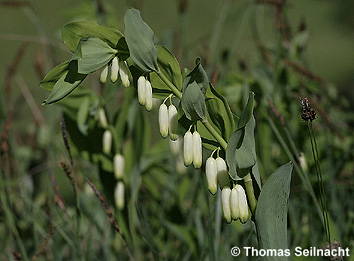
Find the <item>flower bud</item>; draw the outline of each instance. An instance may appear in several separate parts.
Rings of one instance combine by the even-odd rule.
[[[308,171],[308,167],[306,159],[304,153],[300,153],[299,157],[298,158],[299,163],[301,168],[302,168],[304,172],[307,172]]]
[[[103,134],[103,151],[105,154],[109,154],[111,152],[112,142],[112,134],[109,130],[105,130]]]
[[[185,166],[182,158],[181,155],[178,158],[177,156],[176,165],[176,169],[179,174],[185,174],[187,170],[187,168]]]
[[[114,195],[115,199],[115,203],[117,208],[121,210],[122,209],[124,208],[124,200],[125,202],[124,195],[124,183],[121,181],[119,181],[116,186]]]
[[[138,95],[138,100],[141,105],[145,105],[146,101],[146,95],[145,93],[146,81],[144,76],[140,76],[138,79],[137,83],[138,87],[137,89]]]
[[[217,171],[217,180],[220,187],[222,188],[226,186],[229,186],[229,177],[227,169],[226,162],[221,157],[217,157],[216,161]]]
[[[170,147],[171,151],[174,155],[178,155],[180,152],[180,150],[182,146],[182,140],[183,139],[179,138],[178,139],[174,141],[172,140],[170,140]]]
[[[114,172],[115,176],[117,179],[121,179],[122,178],[124,174],[124,170],[125,162],[124,157],[120,154],[116,154],[114,157],[113,162],[114,160]]]
[[[171,140],[177,140],[178,138],[177,132],[178,122],[178,118],[177,120],[178,114],[176,107],[172,104],[168,107],[169,126],[169,136]]]
[[[183,146],[184,154],[184,164],[185,166],[189,166],[193,161],[193,137],[192,133],[189,130],[185,133],[184,138],[184,142]]]
[[[200,168],[202,164],[202,145],[201,138],[198,132],[196,131],[194,131],[193,136],[193,164],[195,168]]]
[[[206,162],[206,174],[208,186],[209,191],[213,194],[215,194],[217,191],[217,168],[215,159],[213,157],[209,157]]]
[[[222,203],[222,207],[225,220],[229,223],[231,222],[231,212],[230,203],[231,189],[228,187],[224,187],[221,192]]]
[[[235,186],[231,191],[230,201],[231,215],[233,220],[235,220],[239,219],[240,215],[239,202],[238,196],[238,192]]]
[[[106,65],[102,71],[100,75],[100,82],[102,83],[106,83],[108,74],[108,65]]]
[[[152,108],[152,88],[151,83],[147,80],[146,79],[145,92],[145,107],[147,111],[150,111]]]
[[[118,77],[119,67],[119,61],[117,57],[114,57],[112,61],[111,68],[111,80],[113,83],[117,81]]]
[[[169,122],[169,118],[167,106],[164,103],[160,105],[159,112],[159,124],[160,132],[161,136],[165,138],[168,136]]]
[[[239,215],[240,220],[242,223],[246,223],[250,216],[249,215],[249,211],[248,207],[247,198],[245,192],[245,191],[242,186],[237,184],[235,187],[237,191],[238,197]]]
[[[129,69],[126,62],[125,61],[121,61],[120,63],[119,61],[119,73],[122,83],[124,87],[129,87],[130,83],[129,78]]]
[[[105,112],[103,108],[99,108],[98,112],[99,122],[102,128],[107,128],[108,124]]]

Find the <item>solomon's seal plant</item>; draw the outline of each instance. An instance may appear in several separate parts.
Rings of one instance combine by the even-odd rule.
[[[118,209],[123,210],[126,195],[136,199],[135,189],[137,180],[131,179],[131,188],[125,192],[126,172],[136,173],[148,163],[141,163],[135,170],[124,159],[124,154],[130,154],[134,161],[138,161],[145,141],[136,137],[147,135],[149,130],[144,128],[144,119],[142,125],[135,126],[135,117],[145,118],[136,110],[138,102],[151,112],[154,97],[162,100],[158,113],[160,134],[164,138],[168,136],[173,142],[183,138],[183,161],[185,166],[192,166],[205,172],[207,186],[211,194],[221,194],[221,203],[224,216],[227,223],[238,220],[244,223],[251,219],[255,226],[260,246],[264,248],[286,248],[287,206],[284,202],[288,200],[292,168],[291,163],[282,166],[262,186],[259,172],[254,133],[256,127],[253,112],[255,105],[254,93],[250,90],[242,112],[232,112],[227,101],[211,83],[200,59],[196,59],[194,68],[182,70],[176,58],[166,47],[156,44],[153,31],[142,19],[138,10],[129,9],[124,16],[124,34],[115,29],[91,24],[68,24],[63,34],[64,42],[73,53],[72,58],[52,69],[40,84],[51,91],[44,104],[50,104],[58,102],[67,108],[68,118],[77,122],[82,134],[97,124],[90,115],[98,114],[100,129],[90,132],[91,138],[96,141],[102,135],[102,151],[94,150],[90,153],[78,150],[91,161],[98,164],[104,173],[110,173],[115,177],[114,200]],[[79,98],[75,97],[76,90],[89,74],[93,74],[101,70],[100,81],[105,84],[105,89],[115,86],[130,87],[124,89],[124,96],[120,110],[115,117],[106,117],[105,111],[109,112],[103,101],[92,96],[86,92]],[[183,172],[182,156],[177,158],[179,172]],[[211,156],[203,162],[203,150]],[[74,106],[79,112],[74,116],[70,116]],[[66,104],[65,100],[71,99],[76,102]],[[275,183],[274,178],[281,176]]]

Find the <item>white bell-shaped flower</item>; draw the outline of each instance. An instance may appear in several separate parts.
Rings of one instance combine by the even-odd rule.
[[[125,202],[125,198],[124,193],[125,195],[125,190],[124,183],[121,181],[119,181],[116,186],[114,195],[116,207],[121,210],[122,209],[124,208]]]
[[[169,136],[171,140],[177,140],[178,138],[177,132],[178,122],[178,113],[176,108],[172,103],[168,108],[169,126]]]
[[[112,134],[110,130],[105,130],[103,134],[103,152],[106,154],[110,154],[112,145]]]
[[[165,138],[168,136],[169,126],[169,117],[168,110],[167,106],[163,103],[160,105],[159,112],[159,125],[160,133],[163,138]]]
[[[146,79],[145,90],[145,107],[147,111],[150,111],[151,110],[153,105],[152,94],[152,88],[151,83],[147,80]]]
[[[114,57],[112,60],[111,69],[111,80],[113,83],[117,81],[118,77],[119,69],[119,62],[118,57]]]
[[[240,215],[239,203],[238,192],[235,186],[231,191],[230,204],[231,202],[231,215],[233,220],[235,220],[239,219]]]
[[[127,64],[126,61],[122,61],[120,62],[119,63],[119,73],[122,83],[124,87],[128,87],[130,86],[129,75],[129,69]]]
[[[247,222],[250,216],[249,215],[249,211],[246,194],[245,191],[242,186],[237,184],[235,187],[237,191],[238,196],[239,214],[240,221],[243,223]]]
[[[138,79],[137,83],[138,87],[137,85],[138,100],[141,105],[145,105],[146,101],[146,80],[144,76],[140,76]]]
[[[119,179],[123,178],[124,173],[125,161],[124,156],[120,154],[116,154],[114,157],[113,162],[114,160],[114,173],[116,178]]]
[[[206,162],[206,174],[208,186],[208,190],[213,194],[215,194],[217,191],[217,170],[216,161],[213,157],[209,157]]]
[[[200,168],[202,164],[202,143],[200,134],[196,131],[194,131],[193,136],[193,164],[195,168]]]
[[[179,155],[180,152],[182,147],[182,138],[179,137],[177,140],[170,140],[170,146],[171,152],[175,155]]]
[[[106,83],[108,75],[108,65],[106,65],[103,69],[100,75],[100,82],[102,83]]]
[[[98,114],[99,122],[102,128],[107,128],[108,124],[108,123],[107,119],[106,114],[103,108],[99,108],[98,110]]]
[[[228,187],[224,187],[221,192],[222,205],[223,213],[224,217],[228,224],[229,223],[230,223],[232,219],[231,216],[231,206],[230,202],[231,194],[231,189]]]
[[[184,166],[189,166],[193,161],[193,136],[189,129],[185,134],[184,136],[183,143]]]
[[[217,178],[219,186],[222,188],[226,186],[229,186],[229,176],[228,174],[226,162],[221,157],[217,157],[216,161],[217,169]]]

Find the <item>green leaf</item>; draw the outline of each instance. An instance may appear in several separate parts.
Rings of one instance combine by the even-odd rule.
[[[183,80],[181,71],[179,63],[175,57],[167,48],[162,46],[157,46],[157,60],[160,71],[163,74],[180,90],[182,89],[182,84]],[[150,80],[153,88],[154,96],[160,98],[168,96],[171,92],[170,88],[162,81],[156,72],[150,72]]]
[[[201,61],[199,57],[196,61],[196,65],[194,69],[186,76],[184,83],[183,89],[186,89],[188,85],[194,82],[196,82],[199,86],[202,92],[205,94],[209,86],[209,80],[207,74],[201,64]]]
[[[219,129],[222,136],[225,140],[228,140],[235,128],[235,124],[234,117],[232,113],[228,103],[222,95],[218,93],[216,89],[210,84],[210,88],[207,89],[206,96],[206,103],[210,120],[209,122],[212,122]]]
[[[156,48],[154,44],[154,34],[150,27],[143,21],[138,10],[134,9],[128,9],[124,17],[125,31],[126,42],[129,48],[131,58],[138,67],[145,72],[158,71],[157,56],[157,52]]]
[[[265,249],[288,249],[287,226],[287,218],[288,200],[290,192],[291,173],[294,165],[290,162],[280,167],[272,174],[263,187],[258,200],[255,216],[256,225],[258,233],[260,248]],[[287,260],[287,257],[281,257],[267,256],[262,259],[271,261],[278,260]]]
[[[247,104],[240,117],[240,119],[238,123],[238,129],[243,128],[251,118],[253,113],[254,103],[254,93],[252,92],[250,92]]]
[[[50,94],[46,100],[43,102],[46,104],[51,104],[56,102],[62,99],[68,95],[84,80],[86,76],[85,74],[81,74],[77,72],[77,62],[78,61],[74,60],[69,63],[68,70],[69,71],[65,72],[55,84]]]
[[[232,178],[237,180],[241,178],[245,175],[249,173],[250,169],[256,164],[255,139],[254,138],[255,120],[253,116],[254,97],[254,93],[250,92],[247,104],[242,113],[240,119],[238,123],[238,129],[234,132],[232,134],[228,142],[228,145],[226,151],[226,160],[229,167],[229,173]]]
[[[93,37],[98,38],[108,43],[110,47],[115,48],[120,40],[123,39],[123,35],[119,31],[114,28],[98,25],[97,23],[89,21],[76,21],[78,22],[73,22],[65,25],[62,30],[62,39],[67,47],[73,52],[76,50],[82,38],[91,38]]]
[[[55,84],[62,76],[68,69],[70,61],[66,61],[56,66],[49,71],[44,78],[40,83],[40,87],[49,90],[51,90]]]
[[[206,115],[207,111],[206,109],[205,98],[199,86],[196,82],[192,82],[194,83],[189,84],[185,90],[184,89],[183,95],[181,99],[182,108],[187,118],[192,121],[202,120],[206,119]]]
[[[88,38],[80,42],[80,56],[78,59],[78,72],[84,74],[88,74],[93,72],[101,68],[105,65],[114,57],[117,52],[116,50],[110,47],[107,43],[103,41],[98,38]]]

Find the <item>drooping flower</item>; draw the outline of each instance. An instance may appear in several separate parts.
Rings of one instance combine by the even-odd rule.
[[[144,76],[141,76],[138,78],[137,85],[138,100],[141,105],[145,105],[146,101],[146,80]]]
[[[111,68],[111,80],[113,83],[117,81],[118,77],[119,67],[119,62],[118,57],[114,57],[112,61]]]
[[[229,176],[228,174],[226,162],[221,157],[217,157],[216,159],[217,173],[217,178],[219,186],[222,188],[226,186],[229,186]]]
[[[231,203],[230,205],[231,189],[228,187],[224,187],[221,192],[222,204],[223,213],[224,217],[228,224],[229,223],[230,223],[232,219],[231,218],[231,207],[230,209]]]
[[[100,75],[100,82],[102,83],[106,83],[108,74],[108,65],[106,65],[103,69]]]
[[[103,134],[103,152],[106,154],[110,154],[112,145],[112,134],[110,130],[105,130]]]
[[[116,186],[114,195],[116,207],[121,210],[122,209],[124,208],[125,202],[125,198],[124,196],[125,192],[124,183],[121,181],[119,181]]]
[[[206,174],[208,186],[209,191],[213,194],[215,194],[217,191],[217,170],[216,161],[213,157],[209,157],[206,162]]]
[[[184,164],[185,166],[189,166],[193,161],[193,136],[189,129],[185,134],[184,136],[183,143],[183,148],[184,154],[183,152],[184,158]]]
[[[152,108],[153,103],[152,98],[152,88],[151,83],[147,80],[146,79],[145,90],[145,107],[147,111],[150,111]]]
[[[120,61],[119,64],[119,73],[122,83],[124,87],[128,87],[130,86],[129,75],[129,69],[127,64],[126,61]]]
[[[193,164],[195,168],[200,168],[202,164],[202,144],[200,134],[196,131],[194,131],[193,136]]]
[[[163,102],[160,106],[159,111],[159,127],[161,136],[165,138],[168,136],[169,124],[169,120],[168,109],[167,107]]]
[[[176,108],[172,103],[168,108],[169,126],[169,136],[171,140],[177,140],[178,138],[177,130],[178,124],[178,119],[177,117],[178,113]]]
[[[103,108],[99,108],[98,110],[98,114],[99,122],[102,128],[107,128],[108,124],[106,114]]]
[[[116,154],[114,157],[113,162],[114,160],[114,173],[116,178],[119,179],[123,178],[124,172],[125,161],[123,155],[119,154]]]

